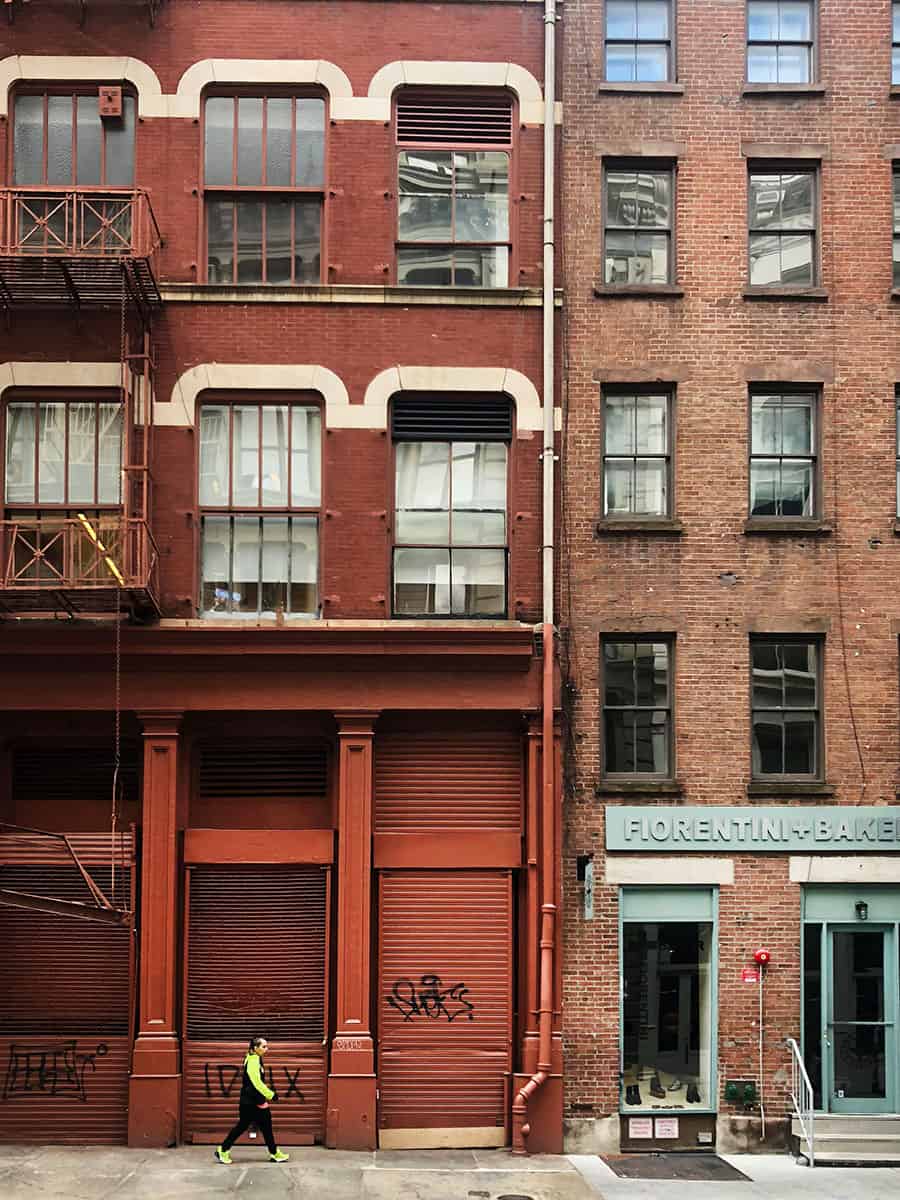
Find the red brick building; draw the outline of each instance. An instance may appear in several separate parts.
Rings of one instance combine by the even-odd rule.
[[[642,1149],[783,1145],[789,1130],[793,1038],[810,1077],[813,1107],[829,1120],[819,1146],[857,1157],[885,1152],[898,1127],[882,1118],[900,1111],[896,1022],[900,864],[897,847],[898,663],[897,455],[898,315],[900,4],[816,2],[567,2],[564,43],[563,241],[567,304],[567,373],[564,390],[561,621],[569,630],[563,690],[571,716],[564,829],[566,1114],[570,1146]],[[849,1143],[846,1122],[873,1117],[869,1140]],[[753,955],[768,950],[763,982]]]
[[[159,1144],[219,1141],[232,1118],[247,1038],[268,1036],[280,1140],[346,1147],[508,1144],[515,1118],[529,1150],[562,1147],[558,959],[539,937],[556,910],[559,815],[550,645],[542,637],[542,429],[544,23],[541,5],[157,0],[12,0],[0,45],[0,426],[3,442],[0,587],[0,885],[6,953],[0,973],[0,1048],[5,1068],[3,1138]]]

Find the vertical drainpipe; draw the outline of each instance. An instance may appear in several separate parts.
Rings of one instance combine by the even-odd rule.
[[[552,1030],[555,973],[556,901],[556,807],[554,725],[554,529],[555,503],[554,391],[555,375],[554,350],[555,253],[554,214],[555,184],[555,144],[556,0],[544,0],[543,253],[542,309],[543,319],[543,396],[542,623],[543,645],[541,832],[541,874],[542,886],[539,1001],[539,1036],[537,1070],[515,1096],[512,1107],[512,1153],[522,1155],[527,1153],[526,1141],[531,1127],[528,1118],[528,1101],[545,1082],[552,1071]]]

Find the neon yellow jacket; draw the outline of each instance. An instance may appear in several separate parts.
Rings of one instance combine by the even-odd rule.
[[[258,1104],[260,1095],[265,1101],[271,1100],[275,1095],[274,1091],[267,1086],[262,1077],[262,1065],[260,1056],[255,1053],[248,1053],[245,1057],[243,1065],[244,1071],[241,1100],[243,1103]]]

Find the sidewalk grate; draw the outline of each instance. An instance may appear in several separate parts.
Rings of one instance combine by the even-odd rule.
[[[707,1153],[698,1154],[684,1153],[651,1153],[599,1156],[617,1175],[623,1178],[690,1181],[728,1181],[739,1180],[752,1182],[749,1177],[718,1156]]]

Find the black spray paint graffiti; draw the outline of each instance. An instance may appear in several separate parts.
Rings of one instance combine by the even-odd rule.
[[[32,1095],[74,1098],[82,1102],[87,1102],[85,1079],[87,1071],[96,1072],[96,1059],[104,1057],[108,1052],[108,1046],[101,1041],[91,1054],[78,1053],[76,1039],[45,1045],[33,1045],[11,1044],[2,1096],[2,1101]]]
[[[402,1014],[404,1021],[410,1021],[413,1017],[421,1015],[433,1020],[444,1018],[450,1022],[463,1015],[469,1020],[474,1020],[474,1005],[465,997],[469,989],[461,982],[449,988],[444,988],[440,976],[433,974],[423,974],[418,985],[406,978],[395,981],[391,994],[386,997],[388,1003]]]
[[[243,1067],[232,1064],[212,1064],[208,1062],[204,1064],[205,1093],[208,1099],[217,1096],[228,1099],[236,1087],[239,1092],[243,1074]],[[293,1070],[287,1066],[281,1066],[280,1070],[284,1076],[285,1088],[284,1092],[279,1092],[275,1068],[269,1067],[263,1069],[263,1079],[276,1094],[276,1098],[283,1101],[295,1097],[298,1103],[305,1103],[305,1096],[299,1086],[300,1066]]]

